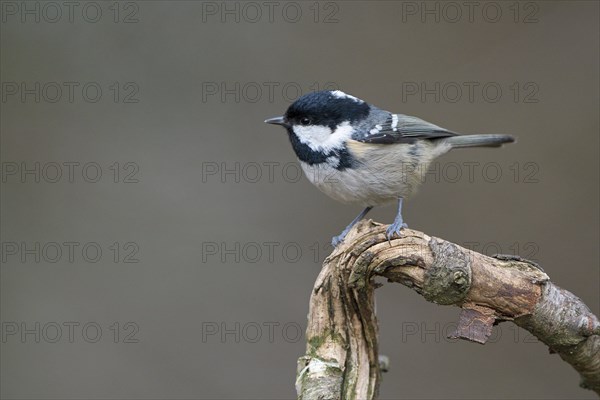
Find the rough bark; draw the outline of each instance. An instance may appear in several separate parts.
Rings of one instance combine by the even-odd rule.
[[[462,307],[457,329],[451,336],[484,344],[490,336],[494,324],[503,321],[511,321],[530,332],[579,372],[582,386],[600,394],[600,321],[581,300],[571,293],[554,285],[544,271],[535,263],[515,256],[500,255],[489,257],[417,231],[404,229],[400,238],[389,241],[385,238],[385,226],[364,220],[356,226],[325,261],[311,295],[307,332],[307,353],[298,360],[296,387],[298,398],[303,400],[344,399],[373,399],[377,397],[381,371],[387,367],[378,356],[378,330],[374,307],[374,288],[373,277],[378,275],[411,288],[433,303]]]

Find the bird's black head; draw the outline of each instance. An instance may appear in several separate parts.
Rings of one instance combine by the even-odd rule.
[[[270,119],[265,122],[284,126],[288,131],[292,145],[299,159],[312,164],[322,162],[333,154],[344,154],[347,142],[351,137],[362,120],[368,117],[371,107],[364,101],[339,91],[319,91],[302,96],[289,107],[284,116]]]
[[[355,97],[346,94],[340,91],[319,91],[304,95],[295,101],[288,109],[285,114],[285,119],[289,125],[310,126],[308,125],[321,126],[327,126],[333,131],[341,124],[345,122],[353,123],[366,117],[369,113],[369,105],[365,102]]]
[[[269,119],[264,122],[286,126],[289,130],[294,126],[327,126],[333,131],[342,123],[347,122],[352,124],[365,118],[369,113],[370,106],[364,101],[340,91],[319,91],[310,93],[300,97],[289,107],[284,116]]]

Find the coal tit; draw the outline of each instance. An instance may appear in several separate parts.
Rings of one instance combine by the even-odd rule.
[[[394,222],[387,229],[386,236],[390,239],[406,226],[401,215],[403,199],[414,193],[432,160],[454,148],[473,147],[498,147],[505,143],[514,142],[514,137],[507,135],[461,135],[415,117],[401,114],[394,114],[371,105],[340,90],[309,93],[296,100],[287,110],[284,116],[268,119],[265,123],[281,125],[286,128],[293,148],[308,179],[318,188],[333,199],[345,203],[358,203],[366,208],[337,236],[331,240],[334,247],[342,241],[351,228],[375,206],[397,201],[398,209]]]

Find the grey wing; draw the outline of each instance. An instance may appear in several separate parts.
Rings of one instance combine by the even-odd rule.
[[[432,139],[448,137],[457,135],[458,134],[428,122],[415,117],[401,114],[388,114],[386,118],[381,123],[373,125],[373,121],[351,137],[355,140],[367,143],[381,144],[404,143],[412,143],[418,139]]]

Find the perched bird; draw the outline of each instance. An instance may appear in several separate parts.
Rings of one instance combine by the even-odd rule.
[[[366,208],[337,236],[332,239],[332,245],[337,246],[355,224],[363,218],[373,207],[397,201],[398,209],[394,222],[387,228],[386,235],[389,240],[405,226],[402,216],[402,200],[414,193],[424,173],[433,159],[455,148],[472,147],[498,147],[505,143],[514,142],[514,137],[507,135],[461,135],[415,117],[387,112],[340,90],[309,93],[296,100],[287,110],[284,116],[267,119],[265,123],[281,125],[286,128],[293,148],[308,179],[323,192],[332,198],[343,203],[358,203]]]

